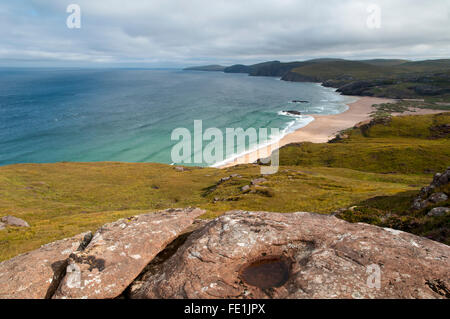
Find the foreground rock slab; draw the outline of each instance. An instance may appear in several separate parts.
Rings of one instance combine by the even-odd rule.
[[[37,299],[50,298],[56,289],[58,284],[65,272],[69,255],[79,249],[83,249],[86,242],[88,242],[93,235],[89,232],[74,236],[74,237],[58,241],[45,245],[38,249],[31,252],[20,255],[4,262],[0,263],[0,298],[9,299]]]
[[[95,233],[94,237],[84,251],[75,253],[70,256],[66,274],[53,298],[113,298],[119,296],[133,281],[153,258],[193,223],[196,218],[206,212],[199,209],[171,209],[165,211],[137,216],[117,221],[103,226]]]
[[[400,231],[363,224],[352,224],[331,216],[307,213],[280,214],[276,213],[233,211],[215,219],[190,235],[186,241],[162,266],[160,272],[144,276],[145,281],[131,286],[130,297],[135,298],[450,298],[450,247],[443,244]]]

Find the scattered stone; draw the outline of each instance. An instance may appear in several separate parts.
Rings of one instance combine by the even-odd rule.
[[[199,209],[187,208],[189,209],[171,209],[160,212],[147,214],[119,220],[101,227],[95,234],[92,240],[84,251],[71,254],[68,261],[67,272],[53,298],[114,298],[120,295],[132,282],[152,259],[187,228],[194,223],[194,219],[206,212]]]
[[[22,219],[12,216],[8,215],[1,218],[1,222],[2,222],[9,226],[24,227],[30,227],[28,223]]]
[[[221,178],[218,183],[219,184],[220,184],[233,178],[238,178],[242,177],[241,175],[237,174],[232,174],[232,175],[225,177]]]
[[[419,193],[419,195],[413,200],[412,209],[417,210],[422,210],[428,206],[432,203],[438,203],[443,202],[448,200],[448,194],[441,192],[436,192],[435,190],[443,186],[447,185],[450,181],[450,167],[443,173],[436,173],[434,176],[432,181],[429,186],[423,187]]]
[[[77,250],[81,250],[92,237],[92,233],[88,232],[76,236],[51,243],[42,246],[38,249],[15,257],[9,260],[0,263],[0,299],[37,299],[50,298],[56,289],[61,279],[65,272],[69,255]]]
[[[427,201],[423,201],[419,199],[415,199],[413,202],[412,206],[410,207],[414,210],[420,210],[426,207],[428,203]]]
[[[241,190],[243,192],[249,192],[251,190],[250,185],[246,185],[242,187]]]
[[[263,178],[256,178],[258,179],[253,179],[251,182],[252,185],[258,185],[267,181],[267,179]]]
[[[431,217],[437,217],[446,215],[449,211],[450,213],[450,208],[446,207],[437,207],[430,210],[427,215]]]
[[[220,183],[222,183],[226,181],[230,180],[231,177],[224,177],[220,179],[219,182]]]
[[[448,200],[448,196],[444,193],[440,192],[439,193],[435,193],[431,195],[427,200],[433,203],[438,203],[443,202]]]
[[[134,290],[132,284],[130,297],[135,298],[342,298],[446,298],[442,291],[449,291],[450,247],[443,244],[400,231],[366,224],[352,224],[331,216],[307,213],[280,214],[276,213],[233,211],[221,216],[190,235],[172,256],[163,263],[157,273],[150,274]],[[440,283],[438,289],[430,283]]]

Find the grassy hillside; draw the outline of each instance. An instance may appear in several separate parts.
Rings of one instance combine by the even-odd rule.
[[[305,81],[322,82],[326,86],[338,88],[338,91],[348,95],[359,95],[398,98],[432,98],[439,101],[450,101],[450,59],[404,62],[400,60],[334,61],[327,61],[320,63],[308,63],[293,69],[284,75],[282,79],[290,81]]]
[[[307,76],[316,78],[320,81],[324,81],[334,79],[348,78],[350,80],[363,80],[380,78],[395,79],[408,75],[417,75],[427,73],[445,72],[450,70],[450,59],[443,59],[439,60],[431,60],[412,62],[407,62],[401,63],[400,60],[365,60],[361,61],[339,60],[324,61],[320,63],[307,63],[291,70],[292,72]]]
[[[409,60],[399,59],[373,59],[369,60],[364,60],[360,61],[362,62],[373,65],[380,66],[393,66],[402,64],[407,62],[411,62]]]
[[[450,112],[434,115],[393,117],[389,120],[380,122],[380,124],[370,127],[366,125],[343,132],[348,138],[343,139],[336,143],[321,144],[305,143],[288,145],[280,150],[280,161],[281,165],[317,166],[353,168],[363,171],[383,173],[421,174],[442,171],[450,164],[450,144],[448,128],[444,125],[450,123]]]
[[[389,199],[385,205],[397,203],[401,198],[406,207],[421,187],[429,184],[433,173],[448,166],[450,157],[449,136],[434,128],[446,124],[450,124],[449,115],[439,115],[393,118],[390,123],[378,124],[368,128],[351,129],[347,133],[349,137],[336,143],[294,145],[283,148],[280,156],[282,165],[276,174],[264,177],[268,179],[259,186],[252,186],[249,191],[242,191],[242,187],[250,184],[253,179],[261,177],[259,165],[243,165],[222,170],[211,168],[188,168],[184,171],[178,171],[172,166],[160,164],[130,163],[83,163],[21,164],[0,167],[0,216],[13,215],[24,219],[31,225],[30,229],[9,227],[0,231],[0,261],[33,249],[43,244],[88,230],[94,231],[103,224],[120,218],[166,208],[196,206],[208,210],[202,218],[212,218],[226,211],[234,209],[276,211],[283,212],[305,211],[328,213],[355,205],[365,207],[370,203],[381,205],[378,199]],[[368,221],[380,224],[389,222],[379,216],[400,213],[398,206],[380,209],[377,205],[376,212],[348,214],[342,217],[352,221]],[[411,224],[404,220],[403,224],[395,220],[392,226],[421,234],[431,234],[441,227],[435,220],[431,225],[425,223],[427,219],[422,211],[414,221],[417,228],[408,228]],[[222,182],[220,178],[238,175]]]
[[[252,165],[246,165],[223,170],[207,168],[191,168],[187,171],[177,173],[172,166],[155,164],[99,163],[59,163],[47,164],[12,165],[0,168],[0,216],[13,215],[24,219],[31,225],[30,229],[14,228],[10,227],[0,232],[0,260],[34,249],[45,243],[89,230],[94,230],[103,224],[124,217],[155,210],[176,207],[198,206],[207,210],[206,218],[213,217],[231,209],[264,210],[285,212],[302,211],[329,213],[339,208],[377,196],[386,195],[415,190],[429,181],[431,175],[374,174],[345,169],[327,168],[318,168],[282,167],[277,174],[267,177],[268,181],[253,193],[245,193],[241,191],[242,186],[250,184],[252,179],[259,177],[259,167]],[[223,183],[219,183],[220,178],[238,173],[241,177],[237,177]]]

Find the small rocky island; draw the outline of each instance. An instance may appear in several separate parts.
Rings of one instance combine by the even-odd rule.
[[[281,112],[288,114],[286,115],[293,115],[297,116],[301,115],[301,112],[300,111],[292,110],[286,110]]]

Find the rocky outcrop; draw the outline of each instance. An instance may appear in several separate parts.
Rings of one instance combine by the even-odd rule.
[[[284,114],[288,115],[292,115],[297,116],[301,115],[301,112],[300,111],[292,110],[286,110],[281,112],[285,113]]]
[[[233,211],[210,222],[189,236],[185,243],[160,267],[158,272],[148,275],[145,281],[130,287],[130,297],[135,298],[441,298],[450,297],[450,247],[443,244],[400,231],[363,224],[351,224],[331,216],[307,213],[280,214],[276,213]]]
[[[196,218],[205,212],[199,209],[171,209],[162,212],[146,214],[116,221],[105,225],[98,230],[85,250],[71,254],[68,261],[67,272],[53,298],[113,298],[119,296],[132,282],[152,259],[192,224]]]
[[[5,225],[19,227],[30,227],[28,223],[22,219],[12,216],[8,215],[1,218],[1,222],[5,224]]]
[[[422,188],[418,196],[414,200],[412,205],[412,209],[417,210],[421,210],[426,208],[431,205],[443,203],[448,201],[449,194],[441,190],[444,189],[448,190],[448,185],[450,182],[450,167],[444,172],[435,174],[433,180],[430,185]]]
[[[88,232],[75,236],[71,238],[58,241],[45,245],[38,249],[31,252],[20,255],[4,262],[0,263],[0,298],[15,299],[40,299],[50,297],[54,292],[58,284],[65,272],[69,255],[78,250],[82,250],[92,237],[92,233]]]
[[[233,211],[211,221],[196,220],[204,211],[197,209],[172,209],[161,212],[137,216],[104,225],[94,235],[87,233],[43,246],[37,250],[0,263],[0,297],[5,298],[203,298],[450,298],[450,247],[443,244],[400,231],[363,224],[352,224],[331,216],[308,213],[278,213]]]
[[[444,216],[449,213],[450,213],[450,208],[446,207],[437,207],[430,210],[427,215],[431,217],[437,217]]]

